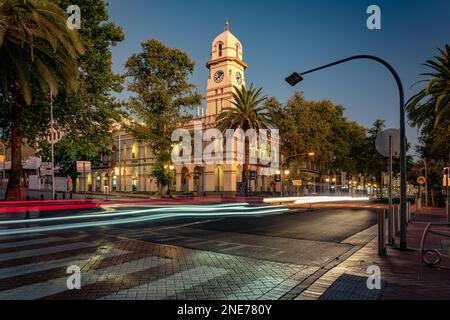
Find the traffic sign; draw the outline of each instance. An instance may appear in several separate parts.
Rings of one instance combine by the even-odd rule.
[[[421,185],[425,184],[426,182],[426,178],[422,176],[420,176],[417,178],[417,182]]]
[[[397,129],[388,129],[379,133],[376,139],[375,144],[376,149],[379,153],[385,157],[389,157],[389,137],[391,137],[392,145],[392,153],[393,157],[398,157],[400,154],[400,131]]]

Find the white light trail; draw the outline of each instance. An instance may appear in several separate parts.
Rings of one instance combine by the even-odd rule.
[[[348,197],[318,196],[311,196],[309,197],[290,197],[268,198],[264,198],[263,201],[265,203],[273,203],[292,202],[298,204],[324,203],[329,202],[355,201],[366,201],[370,199],[367,197]]]
[[[180,210],[185,212],[173,213],[169,213],[148,215],[141,217],[126,218],[106,221],[98,221],[78,223],[56,225],[14,229],[2,230],[0,232],[0,236],[5,235],[27,234],[31,233],[51,231],[57,231],[73,229],[78,229],[92,227],[105,226],[121,224],[142,222],[172,218],[187,217],[220,217],[243,216],[258,216],[268,214],[278,214],[288,211],[288,209],[282,206],[247,207],[239,206],[236,213],[235,210],[228,212],[226,211],[232,208],[208,208],[212,210],[200,213],[193,210],[190,212],[186,212],[186,209]],[[217,212],[213,209],[222,209],[222,211]]]

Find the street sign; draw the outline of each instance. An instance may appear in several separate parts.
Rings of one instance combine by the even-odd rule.
[[[376,149],[379,153],[385,157],[389,157],[389,137],[393,137],[391,138],[392,144],[392,155],[395,157],[399,157],[400,153],[400,131],[397,129],[388,129],[379,133],[376,139],[375,144]]]
[[[302,184],[302,180],[292,180],[292,185],[295,186],[301,186]]]
[[[426,182],[426,178],[422,176],[420,176],[417,178],[417,182],[421,185],[425,184]]]
[[[91,170],[91,162],[89,161],[76,161],[77,172],[80,173],[90,172]]]

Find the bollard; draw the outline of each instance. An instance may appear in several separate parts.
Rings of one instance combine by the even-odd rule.
[[[396,237],[397,236],[399,236],[400,232],[400,206],[398,205],[394,205],[393,208],[394,218],[394,222],[395,228],[394,228]]]
[[[410,221],[411,217],[411,202],[407,202],[406,219],[407,225]]]
[[[388,241],[387,241],[390,246],[394,246],[395,244],[395,220],[394,209],[392,206],[390,211],[389,209],[388,212]]]
[[[386,256],[387,254],[386,248],[385,231],[385,221],[386,211],[383,209],[379,209],[377,212],[378,232],[378,255],[382,256]]]

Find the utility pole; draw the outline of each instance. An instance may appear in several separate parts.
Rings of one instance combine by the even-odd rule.
[[[52,188],[52,200],[56,199],[55,198],[55,194],[54,171],[54,128],[53,109],[53,100],[52,91],[50,88],[50,107],[51,127],[51,168]]]
[[[119,173],[118,190],[119,192],[123,191],[121,189],[122,184],[121,182],[122,176],[121,159],[121,136],[119,132],[118,143],[118,155],[119,169]]]

